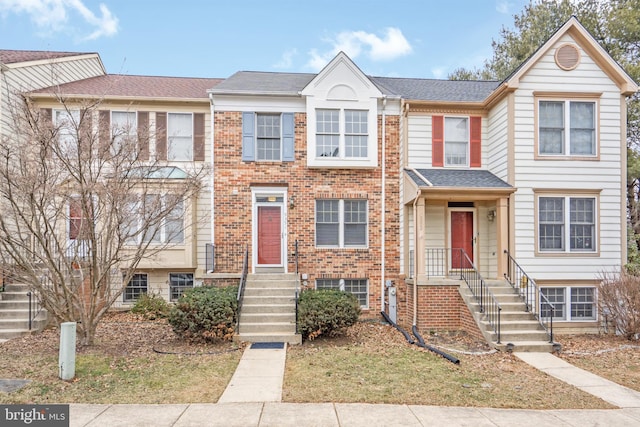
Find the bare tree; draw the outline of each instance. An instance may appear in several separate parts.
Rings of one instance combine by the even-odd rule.
[[[42,305],[58,322],[77,321],[80,345],[93,345],[97,325],[110,306],[121,296],[142,260],[156,255],[170,246],[183,242],[193,224],[190,220],[191,201],[197,197],[206,169],[192,165],[185,171],[149,159],[148,146],[154,135],[138,125],[135,129],[125,120],[112,124],[106,111],[100,111],[100,100],[66,100],[58,96],[60,108],[52,111],[38,108],[27,96],[20,96],[12,109],[11,129],[4,130],[0,142],[0,248],[3,264],[10,265],[15,279],[28,284],[39,295]]]

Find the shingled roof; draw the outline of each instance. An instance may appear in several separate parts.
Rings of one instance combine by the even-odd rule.
[[[409,176],[418,187],[423,188],[445,187],[448,188],[503,188],[507,189],[513,187],[487,170],[471,169],[405,169],[405,173]]]
[[[79,56],[81,55],[96,54],[92,52],[80,53],[82,52],[65,52],[43,51],[17,50],[6,50],[0,49],[0,63],[9,64],[42,60],[49,60],[72,56]]]
[[[111,74],[86,79],[65,84],[52,88],[46,88],[32,92],[32,94],[54,94],[105,97],[147,98],[162,99],[176,98],[181,99],[208,99],[207,90],[218,85],[224,79],[214,78],[195,78],[125,75]]]
[[[388,96],[401,97],[407,100],[469,102],[480,102],[487,98],[498,86],[500,82],[494,81],[461,81],[426,79],[406,78],[369,77],[382,93]],[[317,74],[297,73],[284,73],[241,71],[234,74],[216,87],[211,92],[216,95],[223,94],[237,95],[250,94],[262,94],[296,96],[315,78]]]

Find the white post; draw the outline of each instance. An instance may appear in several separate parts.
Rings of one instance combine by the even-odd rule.
[[[61,324],[60,346],[59,353],[59,377],[63,380],[70,380],[74,378],[75,374],[75,358],[76,336],[76,322],[65,322]]]

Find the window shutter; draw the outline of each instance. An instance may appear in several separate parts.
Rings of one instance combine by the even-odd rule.
[[[242,112],[242,161],[255,161],[255,114],[252,112]]]
[[[470,167],[481,167],[481,142],[482,122],[482,118],[478,116],[472,116],[470,119]]]
[[[100,157],[103,157],[108,152],[110,145],[111,140],[110,129],[110,110],[99,110],[99,122],[98,129],[99,145]]]
[[[294,113],[282,113],[282,132],[283,144],[282,161],[295,161],[294,134]]]
[[[203,113],[194,113],[193,117],[194,137],[194,146],[193,150],[194,154],[193,161],[205,161],[205,122]]]
[[[432,166],[436,167],[440,167],[444,166],[444,116],[432,116]]]
[[[156,115],[156,158],[159,160],[167,160],[167,112],[157,112]]]
[[[137,140],[139,151],[139,160],[144,161],[149,161],[149,112],[139,111],[137,114]]]

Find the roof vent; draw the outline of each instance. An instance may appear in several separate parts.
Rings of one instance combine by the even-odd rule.
[[[555,61],[558,66],[562,69],[567,71],[575,69],[578,65],[580,61],[580,52],[576,46],[572,44],[565,44],[557,49],[555,55]]]

